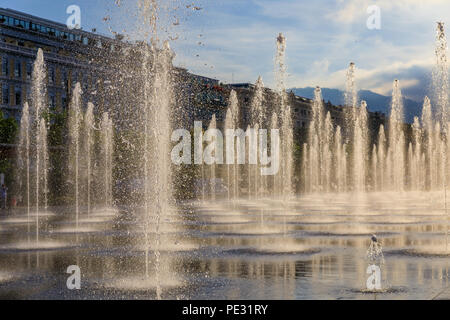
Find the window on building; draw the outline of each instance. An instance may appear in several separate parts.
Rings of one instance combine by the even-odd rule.
[[[2,102],[4,105],[8,105],[9,103],[9,87],[8,83],[3,83],[2,86]]]
[[[26,66],[26,72],[27,80],[31,80],[32,74],[33,66],[31,61],[27,61]]]
[[[54,84],[55,80],[55,72],[54,67],[50,66],[48,69],[48,74],[49,84]]]
[[[68,96],[64,95],[62,97],[62,107],[63,109],[67,109],[68,105],[68,102],[67,97]]]
[[[88,45],[89,43],[89,39],[87,37],[83,37],[83,43],[84,45]]]
[[[78,81],[78,73],[74,71],[72,73],[72,85],[75,86],[75,85]]]
[[[15,64],[14,73],[15,77],[20,78],[22,74],[21,71],[22,71],[21,68],[21,61],[17,59],[16,58],[14,66]]]
[[[6,24],[7,22],[7,17],[6,17],[2,15],[0,15],[0,23],[2,24]]]
[[[56,108],[56,103],[55,94],[53,93],[49,93],[49,107],[52,111],[53,110]]]
[[[68,71],[64,70],[62,72],[63,88],[66,89],[68,88],[68,77],[67,72]]]
[[[16,85],[15,88],[15,105],[19,106],[20,105],[22,104],[22,92],[21,87],[20,85]]]
[[[9,68],[8,57],[4,56],[3,58],[2,56],[2,75],[7,76],[9,73]]]

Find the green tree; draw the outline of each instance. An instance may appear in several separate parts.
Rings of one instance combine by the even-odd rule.
[[[5,144],[12,144],[16,142],[16,137],[18,130],[18,125],[15,119],[11,118],[4,118],[3,114],[0,110],[0,143]]]

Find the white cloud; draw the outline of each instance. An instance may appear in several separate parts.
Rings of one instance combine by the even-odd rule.
[[[262,75],[266,85],[273,87],[273,59],[275,52],[275,37],[282,31],[287,38],[288,87],[312,86],[319,85],[323,87],[343,88],[345,83],[345,72],[350,61],[354,61],[358,67],[357,76],[358,86],[362,89],[370,89],[384,94],[388,92],[394,78],[399,78],[405,87],[418,86],[421,79],[410,74],[411,70],[420,66],[422,72],[430,71],[434,61],[435,22],[444,14],[450,12],[450,0],[440,0],[423,1],[415,0],[345,0],[302,1],[284,0],[275,1],[263,0],[241,1],[231,1],[211,2],[199,24],[186,27],[187,40],[179,44],[179,59],[192,71],[221,79],[230,82],[232,72],[236,82],[254,82],[258,75]],[[379,32],[366,29],[367,7],[373,4],[380,5],[382,12],[382,28]],[[203,34],[204,46],[197,46],[192,44],[199,33]]]

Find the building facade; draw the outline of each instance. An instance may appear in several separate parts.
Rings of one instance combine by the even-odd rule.
[[[112,110],[116,105],[131,106],[139,104],[139,81],[140,65],[129,61],[138,61],[140,53],[139,48],[143,43],[125,43],[120,36],[112,38],[81,30],[69,30],[66,25],[12,10],[0,8],[0,50],[1,70],[0,77],[0,108],[4,116],[20,120],[22,107],[25,101],[31,101],[31,80],[34,61],[39,48],[43,49],[47,70],[47,98],[49,110],[55,112],[62,112],[67,109],[75,83],[79,82],[82,86],[84,103],[93,102],[97,112]],[[224,121],[230,90],[236,90],[240,103],[242,125],[249,125],[250,107],[255,85],[246,83],[223,85],[216,80],[189,73],[186,69],[175,68],[174,73],[178,124],[187,127],[193,126],[193,120],[202,120],[206,126],[214,113],[219,123]],[[293,119],[294,130],[306,131],[312,118],[312,100],[288,93]],[[324,105],[330,113],[334,124],[344,126],[345,118],[345,107],[328,104]],[[276,93],[266,87],[265,92],[266,117],[270,118],[271,113],[275,110]],[[370,114],[371,119],[378,123],[385,123],[383,114]],[[125,116],[120,107],[114,115],[120,123]]]
[[[62,111],[67,108],[72,90],[76,82],[80,82],[87,99],[92,100],[103,81],[99,81],[102,71],[101,67],[92,62],[91,57],[93,49],[113,52],[120,49],[120,45],[114,46],[121,41],[81,30],[69,30],[65,25],[12,10],[0,8],[0,59],[1,63],[0,84],[0,107],[5,117],[12,117],[19,120],[21,116],[21,110],[25,101],[30,100],[31,82],[34,61],[39,48],[43,49],[47,70],[47,95],[49,110],[54,111]]]

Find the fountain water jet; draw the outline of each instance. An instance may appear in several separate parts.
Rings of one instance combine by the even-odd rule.
[[[263,128],[265,120],[265,114],[263,109],[264,97],[264,85],[261,76],[259,76],[255,84],[255,89],[253,98],[251,102],[251,107],[250,111],[251,115],[251,126],[257,133],[259,128]],[[253,174],[254,178],[254,197],[257,198],[263,194],[265,194],[265,177],[260,176],[260,168],[258,165],[254,165],[254,170],[252,172],[250,163],[249,165],[249,177]],[[251,194],[250,188],[251,182],[249,178],[249,198]],[[251,151],[249,149],[249,157]]]
[[[91,191],[92,169],[92,156],[93,142],[94,144],[93,137],[93,132],[94,118],[93,111],[94,107],[92,103],[88,103],[88,105],[85,116],[84,121],[84,151],[86,171],[86,191],[87,197],[86,195],[87,213],[89,217],[91,210]]]
[[[228,187],[228,200],[235,200],[239,198],[239,181],[240,181],[239,177],[238,152],[241,143],[239,138],[236,139],[237,143],[235,143],[235,137],[234,133],[239,127],[239,104],[236,92],[233,90],[231,90],[229,101],[229,106],[226,115],[225,122],[226,136],[230,136],[226,141],[231,143],[226,145],[227,151],[227,155],[233,155],[233,159],[226,159],[227,165]],[[231,177],[230,166],[232,166],[233,172]],[[231,196],[231,190],[233,191]]]
[[[112,182],[113,150],[113,126],[112,121],[109,116],[108,112],[104,112],[102,117],[101,124],[102,151],[103,159],[103,169],[104,191],[104,203],[106,208],[112,207]]]
[[[353,146],[353,184],[354,190],[359,193],[366,191],[367,160],[367,156],[369,151],[368,144],[368,122],[367,105],[365,101],[362,101],[360,108],[354,108],[354,127],[353,131],[354,135]]]
[[[288,103],[288,99],[286,91],[286,78],[287,76],[285,59],[286,51],[286,39],[281,32],[277,38],[277,52],[275,60],[275,73],[276,85],[278,96],[279,106],[281,141],[280,183],[281,188],[280,188],[279,192],[283,197],[288,198],[293,197],[293,187],[292,183],[293,169],[293,129],[291,109]]]
[[[142,76],[144,85],[143,92],[144,136],[143,164],[145,191],[144,199],[145,211],[145,235],[146,239],[145,276],[149,278],[148,258],[149,244],[150,221],[154,220],[156,238],[154,247],[155,261],[155,278],[157,299],[161,299],[162,291],[160,280],[160,269],[161,221],[170,209],[172,198],[170,149],[171,126],[172,128],[170,111],[172,106],[172,62],[174,55],[167,41],[163,43],[162,48],[157,48],[158,43],[155,32],[154,26],[150,25],[153,35],[151,47],[145,44],[142,48],[142,57],[143,61]],[[156,3],[145,1],[141,7],[143,19],[150,19],[150,24],[155,21],[157,12]]]
[[[35,167],[34,177],[35,181],[35,197],[36,223],[36,242],[39,243],[39,216],[41,193],[43,191],[45,202],[47,198],[46,194],[48,189],[47,182],[47,171],[48,167],[47,160],[48,155],[46,121],[45,123],[44,117],[47,112],[47,105],[45,102],[45,98],[47,93],[46,86],[46,68],[42,49],[38,49],[37,56],[33,66],[32,79],[32,102],[31,123],[34,123],[29,127],[33,130],[31,135],[34,152],[33,158]],[[43,204],[45,208],[48,204]]]
[[[386,155],[387,149],[386,144],[387,142],[385,134],[385,130],[384,125],[380,125],[378,136],[378,151],[377,158],[378,156],[377,163],[378,161],[377,172],[377,180],[378,180],[377,184],[379,187],[379,191],[381,191],[385,190],[387,180]]]
[[[211,198],[214,202],[216,198],[216,164],[215,162],[211,164],[210,165],[210,177],[209,181],[210,181],[209,185],[210,185]],[[208,130],[216,130],[217,128],[216,115],[215,117],[215,113],[212,117]],[[217,151],[217,148],[214,148],[214,152]],[[214,159],[216,158],[216,154],[214,154]],[[214,141],[214,145],[218,142]]]
[[[77,83],[74,88],[69,112],[69,135],[70,139],[69,154],[69,164],[70,180],[74,179],[72,182],[74,188],[75,208],[75,215],[76,231],[79,227],[79,212],[80,208],[79,203],[79,188],[80,166],[80,143],[82,119],[81,103],[81,96],[82,92],[80,83]]]
[[[38,135],[37,139],[37,143],[38,150],[37,150],[39,163],[37,163],[36,168],[38,171],[42,172],[41,181],[37,178],[36,195],[37,199],[36,200],[37,207],[36,216],[36,242],[39,242],[39,192],[40,194],[39,186],[41,185],[43,189],[44,203],[44,210],[47,211],[48,207],[47,189],[48,183],[48,166],[47,131],[47,124],[44,118],[41,118],[40,122]]]
[[[404,177],[406,176],[405,167],[405,140],[403,128],[404,122],[403,99],[400,87],[399,81],[395,80],[393,86],[391,110],[389,121],[389,151],[390,161],[389,165],[391,169],[390,184],[394,191],[404,191],[405,182]]]
[[[25,102],[22,112],[22,115],[20,125],[19,148],[18,160],[19,174],[19,181],[21,182],[25,179],[26,184],[25,189],[26,198],[27,204],[27,229],[28,235],[30,232],[30,121],[29,106],[27,102]]]

